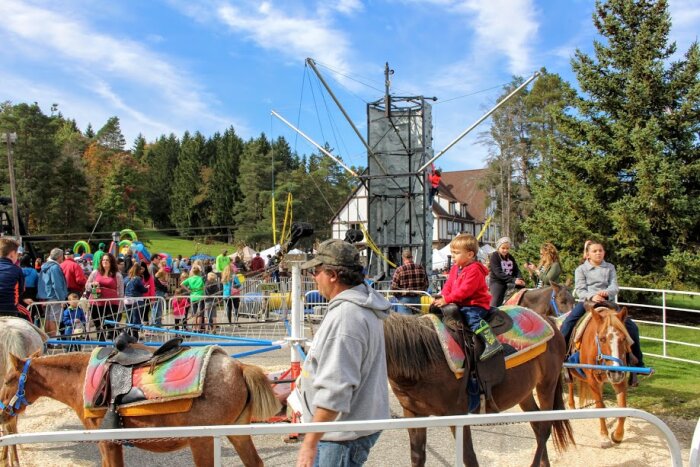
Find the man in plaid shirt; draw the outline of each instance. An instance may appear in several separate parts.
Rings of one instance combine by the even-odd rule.
[[[424,267],[413,262],[412,254],[410,249],[404,249],[402,253],[403,264],[396,269],[392,279],[391,290],[407,290],[411,292],[396,294],[400,304],[395,308],[398,313],[409,315],[415,311],[417,312],[419,308],[415,306],[409,307],[404,305],[420,305],[421,295],[418,291],[426,291],[428,287],[428,278]]]

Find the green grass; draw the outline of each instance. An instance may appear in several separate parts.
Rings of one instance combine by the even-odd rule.
[[[646,365],[654,368],[655,374],[650,378],[640,377],[639,387],[628,389],[628,406],[640,409],[659,416],[673,416],[696,421],[700,415],[700,393],[698,389],[700,385],[700,365],[677,362],[664,359],[646,356],[645,361]],[[606,385],[606,394],[612,394],[611,385]]]
[[[181,255],[184,257],[188,257],[198,253],[203,253],[215,257],[221,253],[224,249],[228,250],[230,255],[236,249],[231,245],[218,242],[214,242],[207,244],[190,240],[153,231],[154,232],[144,232],[139,234],[139,240],[144,242],[151,253],[159,253],[164,252],[169,254],[174,257]]]
[[[690,329],[667,327],[667,340],[672,340],[690,343],[700,343],[700,327],[694,330]],[[667,344],[667,355],[674,357],[700,361],[700,348],[676,344]],[[662,338],[662,326],[643,324],[638,324],[641,336],[645,337]],[[663,354],[662,342],[650,341],[642,338],[641,341],[642,348],[645,353],[654,353],[659,355]],[[697,366],[700,371],[700,365]]]
[[[700,364],[693,364],[673,361],[647,355],[651,353],[662,354],[662,347],[660,343],[642,339],[642,349],[645,354],[645,365],[655,370],[655,374],[650,377],[640,376],[640,386],[628,390],[628,407],[637,408],[659,416],[671,416],[694,420],[700,417]],[[667,329],[667,339],[695,343],[700,342],[700,331],[672,328]],[[668,344],[667,353],[671,356],[700,361],[700,349],[691,347]],[[639,324],[641,336],[656,337],[661,338],[661,327],[643,324]],[[615,396],[611,385],[605,384],[605,399],[614,400]]]
[[[700,296],[677,294],[666,294],[666,306],[669,307],[700,310]],[[650,300],[652,304],[662,306],[662,297],[656,293],[655,297]]]

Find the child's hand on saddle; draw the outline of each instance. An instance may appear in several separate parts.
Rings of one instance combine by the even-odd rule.
[[[593,296],[591,300],[596,303],[599,303],[606,300],[608,298],[599,293],[594,296]]]
[[[526,285],[524,280],[519,278],[515,280],[515,285],[517,286],[521,286],[521,287]]]
[[[445,299],[441,297],[436,299],[435,299],[432,304],[434,306],[438,307],[442,307],[446,305]]]

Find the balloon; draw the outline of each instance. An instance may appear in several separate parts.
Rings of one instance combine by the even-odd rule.
[[[148,250],[142,242],[138,241],[132,241],[130,248],[134,256],[134,260],[141,262],[141,261],[150,262],[151,256]]]

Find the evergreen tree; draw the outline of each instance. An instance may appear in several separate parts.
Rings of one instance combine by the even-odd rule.
[[[104,228],[110,230],[120,230],[126,226],[137,228],[143,225],[146,212],[144,193],[143,169],[130,153],[122,152],[115,155],[112,160],[112,166],[104,182],[104,186],[101,195],[97,201],[97,209],[103,213],[101,223]]]
[[[576,101],[575,112],[559,114],[559,131],[552,164],[545,166],[534,190],[538,208],[527,221],[527,229],[533,239],[553,238],[557,244],[578,253],[585,239],[595,237],[605,240],[614,262],[630,284],[633,276],[661,273],[668,260],[669,268],[680,261],[670,261],[681,253],[693,255],[684,262],[697,265],[697,251],[700,207],[699,187],[700,173],[699,143],[700,53],[697,42],[692,45],[682,60],[670,63],[676,47],[668,41],[670,26],[667,2],[663,0],[651,1],[612,0],[596,3],[594,23],[603,40],[595,40],[593,57],[578,50],[572,62],[583,96]],[[698,277],[697,271],[677,271],[676,277]]]
[[[120,151],[124,150],[126,143],[125,139],[121,131],[119,118],[115,116],[109,118],[103,127],[96,134],[95,138],[100,145],[106,148],[113,150]]]
[[[137,161],[142,161],[146,148],[147,143],[145,139],[141,133],[139,133],[134,142],[133,146],[132,153],[134,157]]]
[[[171,200],[175,176],[175,170],[177,166],[180,149],[180,144],[176,136],[171,133],[167,138],[164,134],[155,143],[145,146],[142,161],[146,168],[144,187],[149,216],[156,227],[166,227],[172,225],[171,214]]]
[[[261,134],[259,138],[250,140],[246,143],[242,153],[240,166],[239,185],[243,198],[235,204],[235,219],[237,227],[237,239],[256,247],[260,245],[271,243],[272,235],[270,202],[271,198],[272,176],[271,166],[272,162],[271,145],[265,135]]]
[[[230,225],[234,224],[235,204],[242,199],[238,183],[239,169],[244,144],[241,138],[237,136],[234,129],[230,127],[222,136],[217,135],[212,139],[216,146],[216,153],[212,167],[212,183],[213,189],[211,193],[211,225]]]
[[[54,162],[60,158],[60,149],[55,139],[56,132],[60,125],[59,118],[45,115],[37,104],[21,104],[13,105],[8,102],[0,105],[0,132],[17,133],[17,142],[13,145],[14,157],[14,166],[19,213],[31,232],[41,232],[50,227],[50,219],[55,214],[46,209],[47,188],[54,180]],[[4,193],[10,193],[8,185]]]
[[[95,133],[91,123],[88,123],[88,126],[87,126],[84,134],[86,138],[91,139],[95,137]]]
[[[201,221],[206,218],[206,198],[201,196],[202,189],[206,189],[206,183],[203,179],[204,171],[207,167],[201,163],[206,157],[206,140],[198,131],[193,137],[186,131],[181,143],[177,166],[174,175],[171,202],[171,218],[173,222],[182,233],[186,232],[189,227],[200,225]]]

